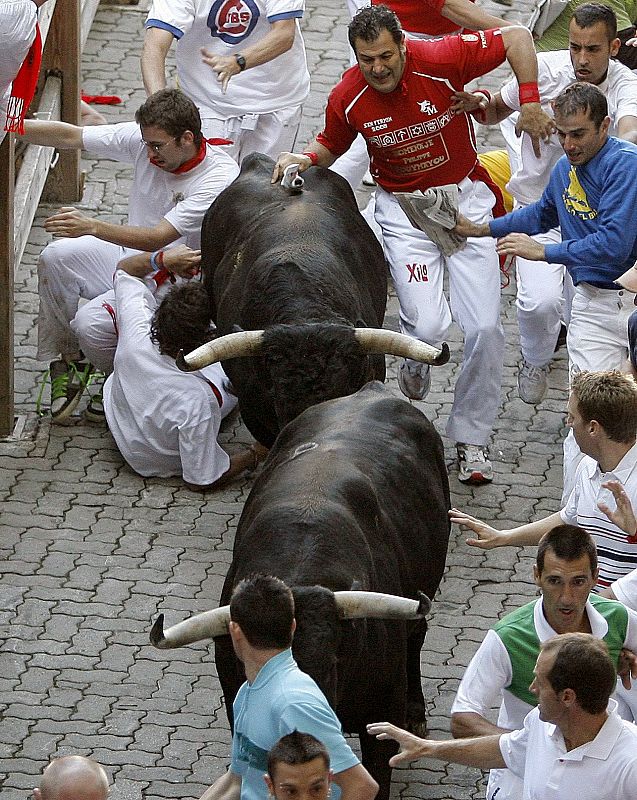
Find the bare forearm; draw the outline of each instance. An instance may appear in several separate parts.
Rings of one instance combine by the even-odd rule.
[[[518,84],[537,83],[538,75],[537,59],[532,37],[528,29],[518,26],[509,26],[501,31],[507,59],[518,81]]]
[[[477,3],[473,3],[468,0],[446,0],[440,12],[445,17],[462,27],[473,29],[487,29],[510,26],[511,23],[489,14],[480,7]]]
[[[304,148],[304,152],[310,152],[315,153],[318,157],[317,166],[324,167],[326,168],[332,165],[337,159],[335,155],[315,139]]]
[[[500,727],[485,718],[476,712],[456,712],[451,715],[451,732],[454,738],[464,738],[493,735],[498,735],[508,732],[508,730]]]
[[[65,122],[38,120],[25,120],[25,132],[22,138],[33,144],[55,147],[59,149],[82,149],[82,128]]]
[[[268,62],[288,51],[293,45],[296,29],[295,20],[286,20],[281,23],[274,23],[266,36],[256,44],[241,51],[242,54],[246,60],[246,70]]]
[[[169,32],[156,28],[150,28],[146,30],[141,57],[141,68],[144,86],[148,96],[162,89],[167,86],[165,71],[166,58],[174,37]]]
[[[125,247],[137,250],[152,252],[166,246],[177,239],[179,235],[171,225],[172,234],[156,228],[115,224],[98,219],[94,219],[90,233],[100,239]]]
[[[502,531],[503,536],[499,546],[530,546],[537,545],[542,537],[555,527],[563,524],[560,514],[557,512],[541,520],[535,521],[506,531]]]
[[[230,771],[228,771],[214,782],[204,793],[199,800],[239,800],[241,789],[241,778]]]
[[[485,769],[502,768],[507,766],[502,756],[499,745],[500,734],[465,739],[443,740],[445,741],[427,740],[420,757],[432,758],[443,761],[477,767]]]

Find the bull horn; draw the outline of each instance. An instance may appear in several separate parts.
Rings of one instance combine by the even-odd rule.
[[[364,350],[370,353],[382,353],[405,357],[428,364],[439,366],[448,362],[450,355],[448,346],[445,342],[440,349],[424,343],[410,336],[387,330],[371,328],[355,328],[354,331],[356,339]]]
[[[423,593],[419,592],[419,600],[411,599],[395,595],[374,592],[358,591],[336,591],[334,595],[341,618],[346,619],[364,618],[397,619],[418,619],[428,615],[433,602]]]
[[[176,360],[177,366],[183,371],[193,371],[225,359],[249,356],[258,354],[262,343],[264,330],[249,330],[225,335],[206,343],[185,356],[181,351]]]
[[[228,624],[230,620],[229,606],[223,606],[194,616],[165,630],[164,629],[164,614],[159,615],[150,632],[150,640],[152,645],[159,649],[171,649],[206,639],[224,635],[228,633]]]

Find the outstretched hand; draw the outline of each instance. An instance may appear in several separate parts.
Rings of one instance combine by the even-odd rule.
[[[399,753],[389,759],[389,765],[392,767],[411,762],[420,758],[428,755],[433,748],[432,743],[418,737],[390,723],[384,722],[367,724],[367,733],[382,740],[390,739],[396,741],[400,747]]]
[[[451,522],[468,528],[475,533],[477,537],[471,537],[466,539],[466,543],[471,546],[477,547],[486,550],[501,546],[505,544],[506,534],[490,526],[478,519],[453,507],[448,513]]]

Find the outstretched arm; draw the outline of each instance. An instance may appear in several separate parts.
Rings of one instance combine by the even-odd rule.
[[[506,546],[514,546],[537,545],[544,534],[563,523],[559,511],[543,519],[514,528],[499,531],[478,519],[453,507],[449,512],[450,521],[467,528],[475,533],[477,537],[471,537],[466,540],[467,545],[481,548],[486,550]]]
[[[421,758],[430,758],[487,769],[507,767],[499,747],[500,735],[484,736],[468,739],[446,740],[430,740],[422,739],[389,723],[382,722],[369,724],[367,728],[368,733],[382,739],[391,739],[399,743],[400,752],[388,761],[391,767],[411,762]]]
[[[468,0],[445,0],[440,12],[442,16],[465,28],[469,28],[474,30],[506,27],[515,24],[489,14],[478,5]]]

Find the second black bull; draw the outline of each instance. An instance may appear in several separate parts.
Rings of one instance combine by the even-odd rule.
[[[193,369],[221,359],[238,396],[243,422],[260,443],[270,448],[282,427],[306,408],[317,403],[354,392],[371,379],[385,379],[384,352],[434,363],[443,363],[449,358],[446,346],[440,351],[400,334],[382,330],[387,291],[387,271],[382,249],[358,210],[353,193],[345,180],[329,170],[311,169],[304,173],[305,187],[297,194],[270,182],[274,161],[258,153],[245,158],[236,181],[218,196],[205,216],[202,229],[202,267],[219,338],[181,360],[180,366]]]
[[[297,626],[292,649],[299,666],[317,681],[340,718],[345,730],[360,735],[363,762],[380,784],[379,799],[388,799],[390,782],[389,757],[396,751],[395,744],[368,737],[365,724],[384,719],[423,735],[425,728],[425,707],[420,674],[420,653],[427,627],[417,600],[420,591],[433,598],[444,570],[449,533],[449,487],[441,438],[423,414],[405,401],[394,398],[388,388],[374,381],[352,396],[323,403],[306,410],[282,431],[250,493],[238,526],[231,565],[222,591],[221,604],[229,603],[232,590],[241,579],[255,572],[278,575],[294,590]],[[158,647],[174,647],[215,635],[216,663],[231,721],[232,701],[244,677],[226,632],[229,615],[227,606],[194,617],[163,632],[163,617],[156,622],[151,638]]]

